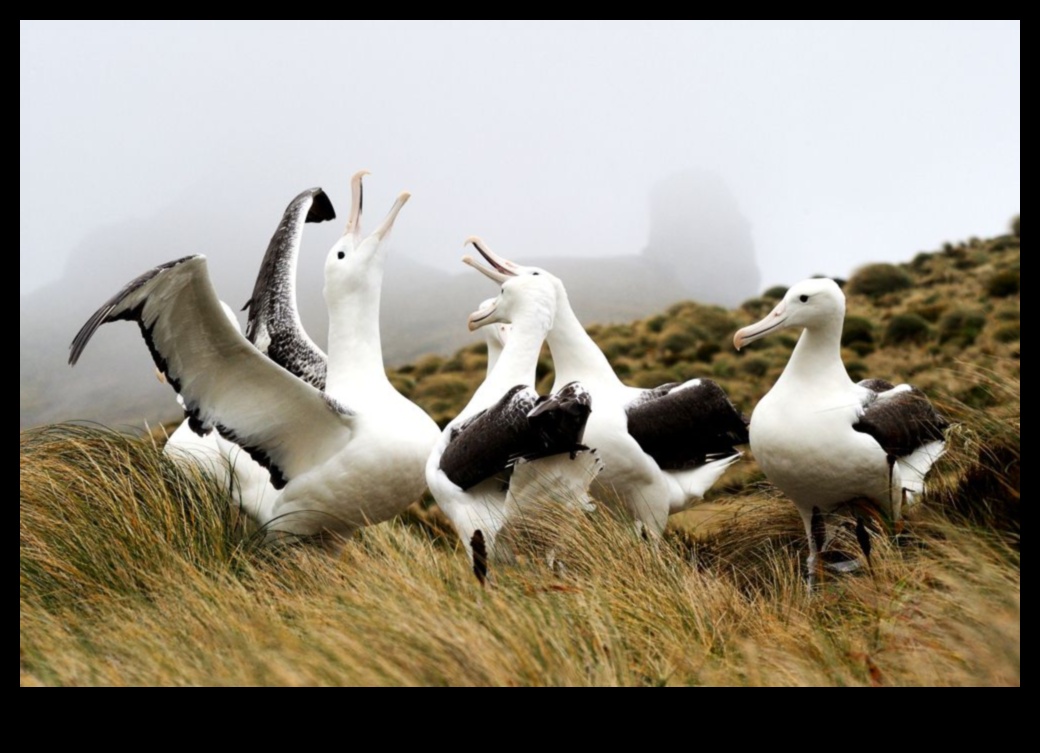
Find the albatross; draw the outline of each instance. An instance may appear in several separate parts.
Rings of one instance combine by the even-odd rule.
[[[360,236],[362,171],[353,177],[351,211],[344,234],[326,256],[324,294],[329,312],[329,355],[325,390],[319,389],[275,363],[254,346],[227,320],[210,279],[204,255],[189,256],[160,265],[131,281],[87,321],[71,343],[69,363],[75,365],[91,337],[102,324],[118,320],[136,320],[159,370],[182,398],[193,425],[204,431],[214,427],[223,437],[238,444],[270,472],[272,485],[280,492],[257,516],[271,538],[284,534],[318,537],[334,548],[357,528],[391,518],[420,496],[425,486],[424,464],[440,434],[435,423],[423,410],[397,392],[387,379],[382,361],[378,321],[385,251],[382,244],[410,194],[401,193],[381,225],[367,237]]]
[[[617,498],[631,516],[641,534],[661,535],[671,514],[688,509],[705,494],[729,466],[742,456],[736,446],[747,442],[747,422],[715,381],[700,378],[644,390],[622,384],[609,362],[573,313],[563,282],[542,268],[519,265],[493,253],[479,237],[467,239],[493,268],[488,269],[469,256],[463,260],[500,284],[519,278],[544,279],[555,293],[555,315],[547,339],[555,370],[554,391],[571,382],[580,382],[596,403],[585,430],[585,442],[599,451],[604,467],[596,482],[600,499]]]
[[[839,355],[845,308],[845,295],[833,280],[823,278],[805,280],[791,287],[774,309],[763,319],[736,332],[732,341],[737,349],[779,330],[798,327],[803,330],[784,370],[771,390],[757,403],[750,420],[750,447],[767,478],[794,502],[803,521],[809,542],[808,573],[811,581],[818,571],[820,555],[829,549],[837,530],[833,514],[847,505],[881,513],[898,523],[904,507],[924,490],[924,477],[945,449],[944,434],[948,424],[922,392],[909,385],[874,379],[853,383]],[[869,560],[869,539],[860,516],[857,520],[857,538]]]
[[[577,382],[565,385],[551,395],[539,397],[534,388],[537,359],[555,313],[555,293],[549,280],[527,277],[506,282],[497,298],[483,304],[468,320],[469,329],[497,327],[503,322],[511,323],[489,374],[464,409],[445,428],[426,465],[426,479],[432,495],[453,524],[482,583],[488,560],[508,561],[512,554],[498,542],[498,534],[510,519],[533,510],[538,503],[553,499],[589,510],[588,486],[601,467],[597,453],[581,443],[592,405],[588,393]],[[489,358],[494,355],[496,339],[504,333],[500,330],[489,338]]]
[[[298,194],[287,206],[271,239],[257,278],[252,297],[244,308],[251,308],[247,338],[276,362],[320,388],[324,387],[325,357],[302,329],[295,301],[295,271],[304,223],[318,223],[336,218],[330,199],[321,188],[312,188]],[[163,453],[179,464],[197,466],[216,478],[230,490],[232,500],[254,519],[261,517],[262,511],[277,492],[270,482],[270,474],[240,447],[213,430],[198,433],[189,417],[168,437]],[[239,328],[238,320],[231,308],[221,301],[225,315],[235,328]],[[183,408],[183,398],[177,397]]]

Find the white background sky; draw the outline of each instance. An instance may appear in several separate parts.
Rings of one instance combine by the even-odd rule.
[[[869,260],[905,260],[946,240],[1000,233],[1020,207],[1020,22],[820,23],[659,23],[55,22],[20,22],[20,276],[23,295],[59,275],[68,256],[87,237],[130,220],[141,222],[199,192],[257,207],[256,265],[287,200],[305,187],[323,185],[345,219],[350,173],[368,167],[366,205],[381,216],[400,189],[415,195],[395,228],[394,247],[455,271],[465,236],[476,233],[509,256],[638,254],[647,241],[649,188],[674,171],[712,169],[725,180],[752,226],[764,286],[795,281],[818,272],[840,275]],[[183,253],[207,250],[191,215],[183,220]],[[144,269],[130,260],[110,278],[121,284]],[[341,229],[321,226],[329,245]],[[99,302],[112,292],[108,281],[97,289]]]

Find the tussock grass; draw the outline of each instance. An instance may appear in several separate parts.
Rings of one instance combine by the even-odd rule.
[[[755,482],[722,506],[726,520],[708,535],[675,527],[660,541],[645,541],[604,505],[589,515],[550,505],[515,532],[518,563],[495,569],[490,588],[478,586],[463,552],[436,526],[436,514],[420,512],[362,532],[335,558],[314,547],[258,548],[229,512],[226,492],[169,464],[152,441],[88,427],[55,426],[21,435],[20,562],[20,683],[52,685],[1013,685],[1020,684],[1020,554],[1008,537],[940,503],[921,506],[901,540],[877,533],[871,571],[830,580],[808,594],[802,573],[803,533],[791,503]],[[952,469],[950,494],[963,475]]]
[[[876,335],[907,314],[924,322],[922,338],[885,338],[844,354],[851,373],[915,383],[954,421],[946,454],[932,470],[928,496],[909,513],[903,533],[874,529],[871,568],[826,581],[810,594],[803,579],[806,537],[794,506],[767,484],[751,456],[729,470],[701,507],[674,517],[662,541],[644,541],[604,503],[589,515],[562,511],[552,504],[509,531],[518,564],[493,569],[490,588],[480,588],[449,524],[435,506],[415,506],[395,521],[363,530],[335,558],[312,546],[261,547],[231,508],[227,490],[164,459],[159,438],[130,437],[95,427],[53,425],[20,435],[20,684],[36,685],[1020,685],[1020,294],[991,282],[1018,273],[1020,250],[1017,223],[1014,236],[947,246],[899,268],[914,284],[863,294],[849,291],[849,315],[870,323]],[[762,316],[775,302],[762,297],[731,313],[689,302],[643,322],[589,329],[630,384],[650,386],[702,376],[717,377],[738,406],[749,413],[786,364],[795,339],[779,335],[736,354],[723,345],[734,330]],[[483,378],[483,346],[474,345],[448,359],[432,356],[390,374],[397,385],[443,422],[456,414]],[[988,324],[943,340],[931,330],[963,309],[985,316]],[[855,557],[859,549],[850,530],[843,530],[836,544]],[[542,390],[552,381],[551,362],[543,359],[537,372]]]

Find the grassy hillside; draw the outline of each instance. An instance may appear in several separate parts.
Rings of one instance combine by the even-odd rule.
[[[481,590],[437,508],[419,504],[397,521],[365,530],[335,558],[301,545],[266,550],[228,507],[226,492],[201,478],[185,476],[162,458],[159,441],[73,425],[44,427],[20,435],[20,685],[250,684],[507,685],[1020,685],[1020,494],[1019,243],[1017,234],[919,255],[906,265],[865,268],[849,279],[845,359],[854,375],[913,380],[956,421],[947,453],[934,470],[932,490],[898,539],[875,530],[873,568],[828,582],[809,595],[803,581],[804,536],[793,506],[762,480],[751,458],[729,472],[702,510],[675,517],[659,547],[640,540],[602,504],[593,515],[574,516],[552,510],[517,542],[524,553],[517,567],[498,569],[492,587]],[[747,413],[785,364],[794,338],[772,337],[737,354],[729,343],[734,330],[767,312],[779,290],[730,311],[686,302],[641,322],[593,329],[596,339],[630,383],[649,385],[707,374],[720,381]],[[392,373],[393,381],[444,423],[462,406],[484,373],[483,347],[474,345],[449,358],[429,357]],[[565,568],[544,566],[539,542],[551,534]],[[539,371],[543,386],[552,380],[547,357]]]

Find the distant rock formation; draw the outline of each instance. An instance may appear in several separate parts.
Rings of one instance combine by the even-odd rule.
[[[84,240],[68,260],[64,277],[20,300],[20,427],[74,418],[140,425],[142,419],[173,419],[179,411],[171,389],[154,379],[152,363],[136,326],[105,327],[74,371],[65,364],[70,340],[89,315],[124,283],[156,264],[192,253],[207,253],[217,293],[236,310],[247,299],[277,216],[259,223],[244,205],[222,203],[201,193],[187,194],[180,203],[160,209],[154,217],[134,219],[103,229]],[[675,302],[687,299],[732,306],[758,293],[759,273],[754,258],[749,227],[724,183],[714,175],[685,171],[660,182],[651,195],[651,239],[642,254],[610,257],[527,257],[519,250],[503,247],[498,250],[519,263],[542,266],[565,281],[576,313],[585,324],[626,322],[658,312]],[[414,259],[400,249],[389,249],[381,313],[384,356],[389,365],[405,364],[426,353],[448,354],[476,339],[466,328],[466,317],[483,300],[498,291],[486,278],[461,266],[453,275]],[[298,298],[302,321],[315,341],[323,345],[327,334],[327,315],[322,291],[323,257],[308,244],[299,264]]]
[[[706,171],[688,170],[668,176],[652,189],[650,202],[651,220],[649,241],[642,255],[654,263],[662,273],[676,278],[688,297],[699,302],[733,307],[759,293],[761,276],[755,256],[750,223],[740,211],[735,198],[719,175]]]

